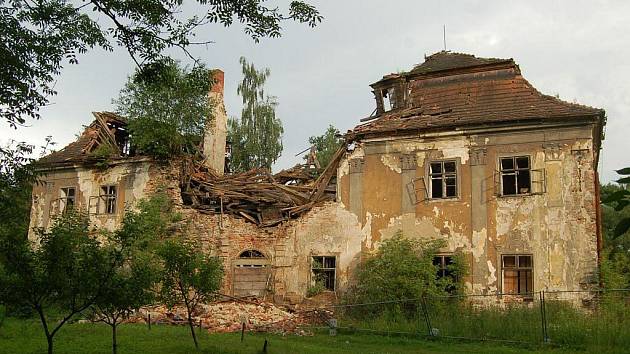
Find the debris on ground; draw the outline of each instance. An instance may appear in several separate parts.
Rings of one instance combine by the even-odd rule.
[[[332,315],[330,311],[323,309],[313,309],[301,311],[295,311],[267,302],[256,299],[246,300],[233,299],[225,301],[219,301],[208,304],[199,305],[193,316],[193,323],[212,333],[239,332],[244,322],[246,331],[306,335],[310,334],[304,327],[324,325]],[[132,323],[147,323],[150,317],[151,324],[187,325],[187,315],[185,306],[176,306],[170,309],[163,305],[155,305],[141,308],[125,322]]]

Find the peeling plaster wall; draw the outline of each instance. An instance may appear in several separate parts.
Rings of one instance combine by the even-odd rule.
[[[117,163],[104,170],[94,169],[81,166],[76,166],[47,171],[41,179],[41,183],[33,185],[31,215],[30,222],[29,239],[35,241],[35,228],[47,228],[51,226],[51,222],[60,212],[60,207],[61,188],[72,187],[76,188],[76,207],[88,213],[94,226],[107,229],[111,231],[117,228],[120,223],[125,207],[133,206],[136,200],[145,197],[147,184],[149,180],[149,173],[150,163],[141,159],[129,162]],[[112,185],[117,187],[116,214],[97,214],[97,202],[101,186]]]
[[[356,216],[363,222],[364,239],[363,252],[372,252],[384,241],[400,231],[407,237],[421,239],[443,239],[447,242],[442,252],[462,252],[469,263],[469,275],[463,280],[471,293],[489,293],[502,291],[502,275],[501,254],[532,254],[534,264],[534,290],[578,290],[587,289],[597,284],[597,248],[595,178],[592,126],[581,126],[546,128],[539,126],[530,130],[461,132],[446,136],[371,139],[360,142],[350,158],[362,158],[364,163],[361,173],[362,193],[358,196],[347,193],[346,188],[352,188],[347,167],[340,168],[338,182],[338,198],[345,205],[353,205],[353,198],[360,198],[362,204],[361,215]],[[428,162],[439,160],[456,160],[458,171],[458,198],[427,201],[425,187],[416,188],[415,212],[409,212],[401,202],[406,190],[402,184],[401,158],[410,154],[416,157],[415,184],[428,181]],[[532,186],[535,194],[510,197],[498,196],[495,175],[499,169],[498,161],[501,156],[530,156],[532,170],[539,170],[535,181],[546,181]]]

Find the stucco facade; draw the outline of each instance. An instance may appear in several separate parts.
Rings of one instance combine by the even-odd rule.
[[[524,80],[513,60],[476,58],[472,56],[440,52],[407,73],[389,75],[372,85],[377,103],[377,113],[345,135],[348,146],[336,168],[336,201],[321,203],[299,217],[265,228],[230,214],[202,212],[183,204],[180,184],[182,171],[177,160],[163,165],[142,157],[120,157],[103,169],[65,155],[82,150],[71,146],[61,151],[56,163],[46,160],[44,181],[33,189],[32,227],[47,227],[68,201],[68,187],[74,188],[72,205],[88,211],[95,226],[113,230],[118,226],[126,208],[133,208],[137,201],[152,194],[160,186],[165,187],[185,221],[185,234],[200,241],[204,250],[221,258],[226,271],[222,290],[225,294],[264,296],[281,302],[303,302],[316,274],[332,274],[331,293],[337,295],[346,291],[361,260],[375,251],[383,241],[400,232],[408,238],[445,240],[441,255],[462,254],[470,269],[464,280],[467,291],[474,294],[512,293],[525,296],[540,290],[581,290],[597,287],[600,244],[597,166],[605,118],[602,110],[568,103],[541,94]],[[212,166],[220,166],[224,150],[215,147],[205,154],[214,154]]]

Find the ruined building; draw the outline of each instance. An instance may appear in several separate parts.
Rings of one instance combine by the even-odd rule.
[[[120,222],[125,209],[164,184],[190,226],[189,234],[203,242],[204,248],[223,259],[226,271],[223,290],[227,294],[265,296],[276,301],[301,302],[316,277],[323,279],[331,294],[342,292],[353,282],[353,269],[382,242],[400,231],[407,237],[421,239],[445,239],[446,245],[435,260],[442,276],[448,276],[446,268],[455,252],[462,253],[470,271],[464,280],[468,292],[478,294],[507,293],[524,295],[537,290],[579,290],[597,286],[599,253],[601,249],[597,167],[605,118],[603,110],[562,101],[540,93],[522,77],[519,66],[511,59],[484,59],[465,54],[438,52],[408,72],[388,75],[371,85],[376,101],[375,113],[346,134],[347,143],[320,179],[301,185],[290,178],[273,177],[222,176],[225,140],[225,119],[216,119],[204,139],[205,169],[183,169],[177,164],[159,164],[144,156],[126,156],[129,147],[123,119],[111,113],[94,113],[96,119],[77,141],[39,161],[48,174],[34,190],[31,227],[46,227],[52,218],[70,206],[86,208],[95,224],[112,229]],[[99,170],[90,159],[90,152],[105,141],[118,146],[120,154]],[[215,115],[225,115],[222,99],[222,72],[210,95],[221,104],[215,106]],[[230,189],[230,181],[245,181],[250,193],[263,193],[250,200]]]

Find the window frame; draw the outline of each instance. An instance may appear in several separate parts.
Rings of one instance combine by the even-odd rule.
[[[534,194],[533,189],[533,172],[531,155],[507,155],[503,156],[498,156],[498,161],[499,191],[498,195],[504,197],[512,197],[525,196]],[[519,172],[528,170],[529,178],[529,184],[528,191],[524,193],[519,192],[518,181]],[[504,175],[514,175],[514,183],[515,193],[506,194],[504,186]],[[528,164],[528,168],[519,168],[517,162],[517,158],[527,158]],[[511,169],[504,169],[502,161],[511,158],[513,166]]]
[[[69,210],[68,205],[68,201],[72,199],[72,204],[71,208],[73,209],[76,207],[77,195],[77,190],[76,186],[68,186],[66,187],[61,187],[59,190],[59,196],[58,200],[60,201],[59,212],[63,213]],[[69,196],[68,190],[73,190],[73,195]]]
[[[109,184],[107,185],[101,185],[99,188],[99,199],[98,214],[105,215],[113,215],[117,214],[118,208],[117,204],[118,202],[118,186],[114,184]],[[104,205],[101,209],[100,202],[104,202]],[[111,188],[115,189],[114,190],[114,194],[111,193]],[[104,187],[107,193],[103,193]]]
[[[533,254],[527,253],[507,253],[505,254],[501,254],[500,258],[501,270],[501,283],[503,295],[518,296],[525,298],[532,298],[534,291],[534,258]],[[506,278],[505,273],[507,271],[513,271],[517,273],[516,278],[517,292],[513,293],[507,293],[505,287],[505,280]],[[531,288],[523,292],[520,291],[520,287],[521,283],[520,278],[520,272],[528,272],[531,279]],[[515,257],[515,265],[512,267],[506,267],[504,259],[507,257]],[[520,266],[520,257],[530,257],[530,266]],[[525,279],[525,284],[527,287],[527,279]]]
[[[427,165],[426,180],[428,181],[425,185],[428,200],[434,201],[458,199],[460,196],[460,169],[458,159],[445,159],[441,160],[431,160]],[[441,180],[442,193],[442,197],[433,197],[433,183],[434,175],[439,175]],[[454,188],[455,186],[455,195],[451,196],[447,196],[447,187],[446,180],[450,177],[454,177],[455,181]],[[454,163],[454,172],[445,173],[445,163],[450,163]],[[441,173],[432,173],[432,165],[440,162],[441,168]]]
[[[337,287],[337,269],[338,261],[336,255],[310,255],[311,269],[311,285],[315,285],[316,280],[318,272],[324,274],[332,272],[332,289],[329,285],[325,278],[324,281],[324,285],[327,291],[336,291]],[[334,259],[334,267],[326,267],[326,259]],[[317,258],[322,258],[321,267],[315,268]]]

